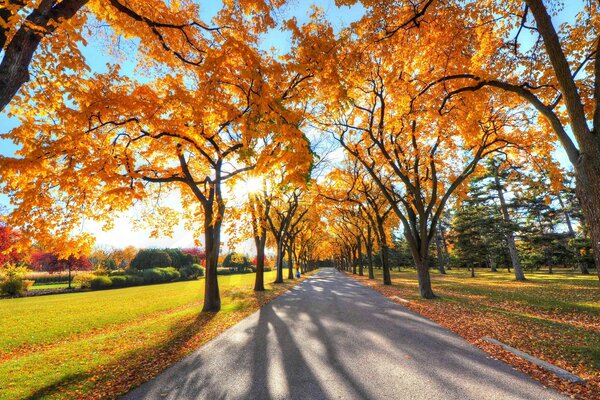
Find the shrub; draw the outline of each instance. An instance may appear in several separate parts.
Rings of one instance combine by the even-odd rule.
[[[0,293],[14,296],[19,295],[24,291],[24,285],[23,281],[29,270],[25,267],[9,263],[0,269]]]
[[[142,285],[144,284],[144,280],[141,276],[135,275],[125,275],[125,277],[127,281],[127,285],[130,286],[137,286]]]
[[[163,268],[161,269],[164,275],[165,279],[165,281],[175,281],[180,279],[181,278],[181,274],[180,273],[177,269],[172,267],[167,267],[169,268]]]
[[[171,262],[169,265],[175,267],[176,269],[180,269],[187,266],[191,265],[195,262],[197,262],[197,257],[195,257],[191,254],[185,253],[181,249],[177,248],[170,248],[162,250],[170,256]]]
[[[34,285],[35,281],[31,280],[26,280],[26,279],[22,281],[23,283],[23,291],[29,291],[32,286]]]
[[[138,270],[152,269],[157,268],[170,266],[172,262],[171,258],[167,252],[163,250],[153,249],[143,249],[139,251],[131,262],[131,267]]]
[[[91,273],[82,273],[76,275],[73,280],[73,283],[78,286],[85,289],[91,288],[91,282],[96,276],[95,274]]]
[[[7,281],[2,281],[2,283],[0,283],[0,293],[13,296],[21,294],[23,291],[23,280],[5,280]]]
[[[154,268],[150,269],[145,269],[143,272],[143,278],[146,283],[158,283],[163,281],[164,277],[164,275],[160,268]]]
[[[112,281],[110,277],[106,276],[96,276],[90,281],[90,285],[92,289],[96,290],[99,289],[105,289],[111,287],[112,283]]]
[[[110,278],[112,283],[111,286],[116,288],[120,288],[128,286],[127,283],[127,278],[124,276],[114,276]]]
[[[204,276],[204,268],[202,267],[198,264],[194,264],[181,268],[180,271],[181,274],[184,279],[197,279],[200,277]]]
[[[97,276],[104,276],[108,275],[109,271],[103,266],[99,266],[98,268],[93,271],[93,274]]]
[[[252,264],[248,258],[244,255],[239,253],[229,253],[225,258],[223,262],[223,266],[232,270],[236,270],[238,272],[244,272],[252,266]]]
[[[126,273],[124,269],[115,269],[117,270],[110,271],[108,275],[112,277],[113,276],[122,276],[126,275]]]
[[[25,279],[35,281],[35,285],[49,284],[60,283],[68,283],[68,272],[53,273],[43,272],[29,272],[25,277]]]

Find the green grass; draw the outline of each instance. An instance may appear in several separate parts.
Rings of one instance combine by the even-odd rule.
[[[183,346],[202,329],[218,330],[258,306],[257,296],[252,290],[255,274],[219,276],[222,300],[222,311],[198,325],[204,289],[204,280],[172,283],[111,290],[0,300],[0,399],[17,399],[31,397],[56,398],[97,397],[99,382],[110,380],[115,370],[130,365],[130,370],[147,362],[153,351],[161,351],[176,336],[186,337],[171,353],[184,351]],[[284,289],[267,285],[266,297]],[[265,274],[265,282],[272,282],[276,276],[273,271]],[[140,382],[140,377],[134,376],[131,383],[125,382],[123,387]]]
[[[59,289],[64,289],[68,288],[68,283],[52,283],[50,284],[41,284],[37,285],[35,284],[29,289],[32,290],[38,290]],[[72,288],[74,288],[77,286],[74,284],[72,284]]]

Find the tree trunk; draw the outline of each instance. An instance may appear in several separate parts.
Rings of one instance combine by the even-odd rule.
[[[276,279],[273,283],[283,283],[283,245],[282,240],[278,240],[277,243],[277,247],[276,264],[277,272]]]
[[[600,139],[594,137],[595,146],[593,149],[589,149],[589,153],[584,155],[576,169],[576,191],[582,207],[588,227],[595,263],[597,274],[600,280]]]
[[[381,249],[381,257],[383,273],[383,281],[384,285],[390,285],[392,284],[388,257],[388,248],[387,243],[383,244],[382,242]]]
[[[437,231],[435,237],[436,244],[437,258],[438,269],[441,274],[446,274],[445,265],[445,259],[443,251],[443,247],[441,241],[441,237],[439,231]]]
[[[27,22],[20,27],[6,46],[0,66],[0,112],[5,108],[24,83],[30,80],[29,67],[34,54],[44,36],[51,35],[60,24],[56,21],[65,21],[72,17],[86,4],[88,0],[65,0],[58,4],[51,4],[55,2],[45,2],[48,6],[38,5],[27,17]],[[0,49],[4,47],[6,37],[3,37]],[[37,29],[31,27],[36,25]]]
[[[585,262],[580,262],[579,261],[578,266],[582,275],[590,275],[590,273]]]
[[[362,245],[361,237],[359,235],[357,238],[357,242],[358,262],[358,272],[359,276],[364,276],[363,265]]]
[[[255,236],[255,243],[257,250],[257,257],[256,272],[254,290],[257,291],[265,291],[264,284],[264,262],[265,246],[265,242],[263,239],[266,235],[260,236]]]
[[[497,267],[495,262],[493,258],[490,254],[488,254],[488,258],[490,267],[490,271],[493,272],[497,272]]]
[[[356,248],[352,248],[351,251],[351,256],[352,272],[355,276],[357,273],[357,258],[356,253],[357,249]]]
[[[288,279],[294,279],[293,266],[293,253],[292,244],[292,240],[290,237],[290,239],[287,252],[288,252]]]
[[[221,305],[217,274],[218,257],[220,244],[220,223],[218,222],[211,226],[212,218],[212,213],[205,214],[205,229],[206,263],[205,286],[205,290],[204,303],[202,312],[208,312],[219,311]]]
[[[439,230],[441,240],[443,247],[443,251],[445,258],[445,263],[447,271],[452,269],[450,265],[449,264],[450,258],[446,241],[445,234],[443,227],[440,227]]]
[[[517,282],[527,280],[526,279],[521,266],[518,252],[516,247],[513,230],[509,230],[505,235],[506,240],[511,260]],[[498,174],[496,170],[494,176],[498,198],[500,202],[503,219],[507,224],[511,224],[511,219],[506,202],[504,197],[503,190]]]
[[[372,231],[370,226],[368,226],[367,229],[367,242],[366,246],[368,261],[368,278],[371,279],[375,279],[374,273],[373,260],[373,242]]]
[[[433,292],[431,284],[430,273],[429,275],[428,264],[427,259],[418,259],[419,257],[415,257],[415,261],[418,277],[419,289],[421,297],[427,299],[433,299],[437,297]]]
[[[389,263],[388,245],[384,225],[383,226],[384,221],[378,218],[377,224],[378,232],[378,237],[380,244],[381,257],[383,273],[383,281],[384,285],[392,285]]]

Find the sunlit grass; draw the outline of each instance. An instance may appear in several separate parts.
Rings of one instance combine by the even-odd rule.
[[[128,376],[137,369],[149,375],[140,365],[158,362],[161,368],[172,358],[176,359],[240,319],[290,285],[270,285],[275,278],[275,272],[266,272],[267,293],[257,294],[252,291],[255,274],[233,275],[218,277],[222,295],[222,311],[216,314],[200,315],[204,288],[204,280],[100,291],[4,300],[0,301],[0,393],[0,399],[17,399],[31,397],[55,398],[98,397],[98,390],[116,394],[150,377],[137,374]]]

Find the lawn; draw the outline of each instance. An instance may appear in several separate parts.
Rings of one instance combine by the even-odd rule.
[[[59,289],[64,289],[68,288],[68,283],[52,283],[48,284],[43,284],[35,285],[35,284],[28,290],[38,290]],[[77,286],[78,285],[72,284],[72,288],[76,288]]]
[[[555,387],[579,398],[600,398],[600,287],[597,276],[583,276],[569,272],[527,274],[527,282],[516,282],[513,275],[504,272],[477,272],[476,278],[471,278],[468,272],[451,270],[446,276],[432,271],[432,281],[434,292],[441,297],[437,300],[424,300],[419,298],[415,270],[392,272],[393,287],[381,285],[381,272],[376,270],[377,281],[370,281],[365,278],[357,278],[389,297],[396,296],[410,301],[410,303],[398,302],[454,331],[485,350],[539,379],[545,384]],[[550,362],[576,374],[588,381],[587,385],[572,385],[560,380],[537,367],[482,341],[483,336],[491,337]]]
[[[151,378],[174,362],[243,318],[290,287],[292,283],[277,285],[270,284],[275,278],[275,272],[269,272],[264,274],[268,289],[263,293],[252,292],[255,274],[233,275],[219,277],[222,299],[222,311],[218,313],[200,314],[205,280],[183,282],[100,291],[0,300],[0,399],[45,398],[67,399],[76,398],[113,398]]]

